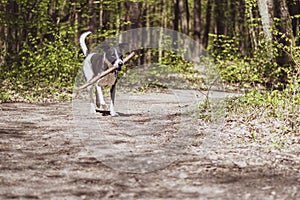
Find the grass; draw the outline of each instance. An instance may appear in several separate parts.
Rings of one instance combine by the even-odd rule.
[[[233,137],[239,137],[246,142],[262,144],[270,146],[271,148],[288,149],[292,149],[295,151],[300,151],[300,103],[299,105],[300,95],[293,96],[289,91],[276,91],[278,90],[263,92],[253,90],[242,96],[231,98],[226,100],[226,106],[227,114],[225,126],[225,130],[231,133]]]
[[[16,85],[8,84],[5,80],[0,86],[1,86],[0,93],[0,103],[9,102],[23,102],[30,103],[53,102],[57,102],[70,101],[72,97],[72,88],[62,87],[57,86],[59,85],[50,85],[46,86],[40,85],[31,86],[31,87],[23,85]]]

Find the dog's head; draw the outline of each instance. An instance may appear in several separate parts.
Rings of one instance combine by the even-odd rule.
[[[125,44],[111,45],[103,44],[99,47],[98,47],[100,51],[97,52],[103,52],[104,56],[105,54],[105,59],[109,61],[114,67],[118,67],[118,70],[121,70],[121,67],[124,65],[122,53],[122,48],[124,45]]]
[[[124,64],[122,56],[122,52],[121,51],[120,46],[113,46],[115,47],[111,47],[108,55],[110,57],[106,59],[110,60],[109,61],[114,67],[118,67],[119,71]]]

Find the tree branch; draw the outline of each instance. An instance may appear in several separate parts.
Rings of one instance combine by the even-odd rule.
[[[89,86],[93,84],[103,77],[116,70],[118,67],[113,66],[107,59],[105,59],[106,65],[107,63],[109,67],[110,68],[105,71],[99,74],[93,78],[85,84],[78,88],[75,88],[75,90],[81,90],[88,87]],[[129,61],[135,54],[133,51],[132,53],[127,56],[123,61],[125,63]]]

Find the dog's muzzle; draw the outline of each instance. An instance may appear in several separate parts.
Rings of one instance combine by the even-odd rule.
[[[121,68],[124,64],[124,63],[121,59],[118,59],[114,62],[114,66],[119,68],[117,69],[120,70],[121,70]]]
[[[123,61],[119,61],[118,64],[119,68],[120,67],[124,65],[124,62]]]

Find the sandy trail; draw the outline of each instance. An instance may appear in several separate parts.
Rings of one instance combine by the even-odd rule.
[[[117,110],[121,116],[114,118],[98,113],[94,116],[86,115],[83,105],[72,111],[72,103],[46,104],[33,104],[17,103],[1,104],[0,139],[0,199],[7,199],[118,199],[296,199],[300,199],[300,161],[299,154],[280,151],[269,150],[263,146],[242,144],[238,141],[230,140],[226,132],[216,136],[212,135],[210,131],[211,126],[203,120],[194,118],[189,113],[194,108],[189,106],[196,99],[191,98],[183,99],[174,99],[174,94],[151,94],[131,96],[121,95],[117,97]],[[192,94],[197,99],[202,97]],[[76,115],[80,110],[81,114]]]

